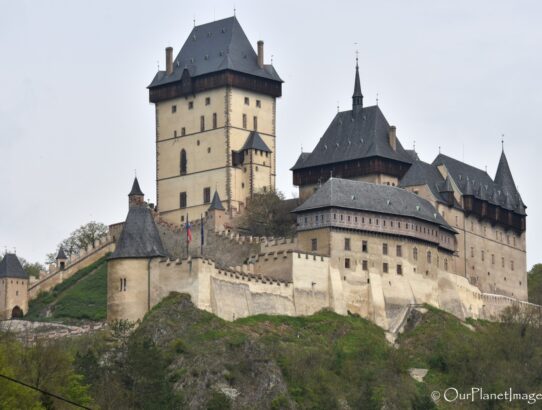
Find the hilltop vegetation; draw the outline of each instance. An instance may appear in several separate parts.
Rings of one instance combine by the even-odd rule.
[[[530,302],[542,305],[542,264],[535,264],[532,268],[528,275],[528,297]]]

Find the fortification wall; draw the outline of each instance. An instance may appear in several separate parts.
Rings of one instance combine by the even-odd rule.
[[[29,300],[36,298],[40,292],[50,291],[53,287],[67,279],[80,270],[95,262],[109,253],[114,251],[115,247],[115,241],[109,233],[108,235],[89,246],[76,255],[72,255],[68,260],[64,269],[61,270],[57,267],[46,276],[30,284],[28,288],[28,296]]]

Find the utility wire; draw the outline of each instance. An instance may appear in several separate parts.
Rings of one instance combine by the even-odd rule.
[[[4,375],[0,373],[0,378],[2,378],[15,383],[22,385],[26,387],[37,391],[41,393],[55,398],[59,400],[63,401],[79,408],[85,409],[88,410],[93,410],[90,408],[82,405],[69,400],[54,394],[43,390],[31,385],[27,384],[23,382]]]

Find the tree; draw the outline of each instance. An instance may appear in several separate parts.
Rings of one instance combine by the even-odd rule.
[[[269,191],[255,193],[248,203],[245,211],[238,221],[239,227],[248,231],[255,236],[272,236],[279,237],[292,236],[295,232],[295,217],[291,212],[298,204],[297,199],[286,200],[281,192],[277,191]]]
[[[85,249],[90,245],[93,245],[97,239],[98,240],[106,236],[108,232],[108,228],[105,224],[93,221],[81,226],[70,234],[68,238],[64,239],[57,247],[56,252],[47,254],[46,257],[46,263],[54,263],[58,250],[62,246],[67,257],[69,257]]]
[[[542,264],[535,264],[529,272],[528,275],[528,298],[531,303],[542,304]]]

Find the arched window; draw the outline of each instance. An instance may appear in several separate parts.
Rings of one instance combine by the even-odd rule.
[[[186,151],[183,149],[182,148],[180,155],[180,174],[183,175],[187,173],[187,158]]]
[[[432,258],[431,251],[428,251],[427,254],[427,263],[430,264],[432,263]]]
[[[414,247],[413,250],[413,259],[417,261],[418,259],[418,251],[417,247]]]
[[[448,261],[446,257],[444,260],[444,268],[447,272],[448,270]]]

